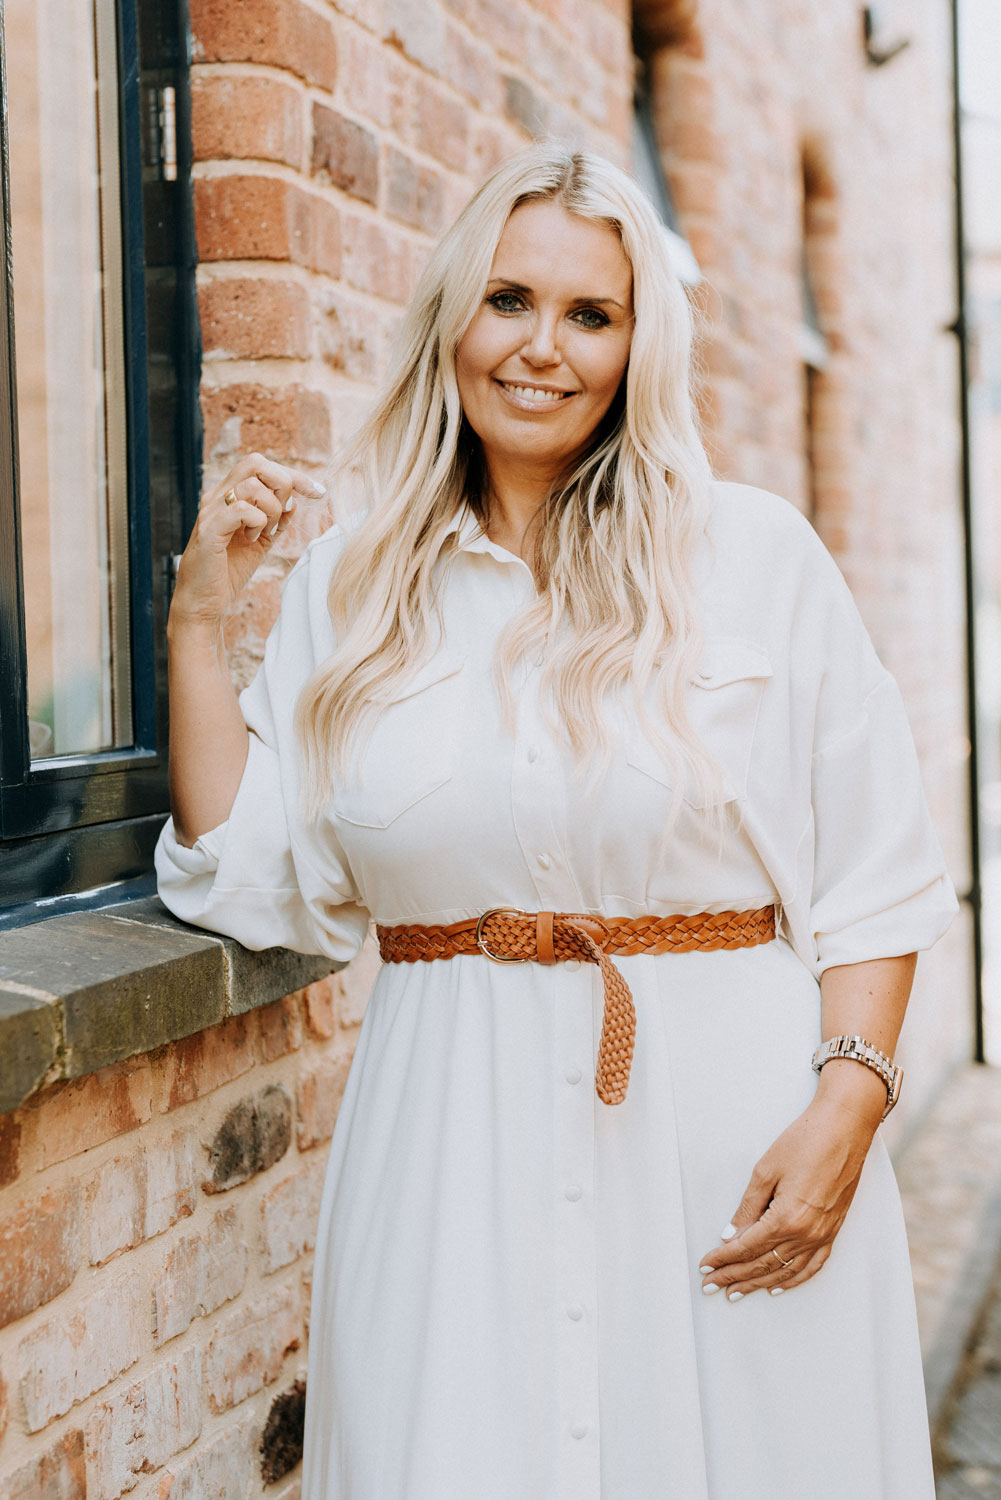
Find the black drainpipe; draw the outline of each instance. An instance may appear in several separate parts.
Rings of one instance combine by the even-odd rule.
[[[969,798],[971,885],[965,897],[971,912],[973,945],[975,1062],[984,1062],[982,909],[979,771],[977,724],[975,613],[976,605],[975,584],[969,399],[969,358],[966,289],[966,258],[962,150],[962,109],[960,97],[960,0],[951,0],[953,116],[956,319],[947,330],[956,334],[959,359],[959,410],[961,429],[961,480],[963,515],[966,612],[966,647],[969,754]]]

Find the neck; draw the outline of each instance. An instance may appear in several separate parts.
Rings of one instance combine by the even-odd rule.
[[[542,510],[556,477],[550,468],[543,469],[516,462],[499,462],[491,460],[487,467],[487,495],[488,533],[491,540],[527,561],[533,548]]]

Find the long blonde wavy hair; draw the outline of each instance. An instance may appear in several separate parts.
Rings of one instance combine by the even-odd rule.
[[[341,468],[361,477],[366,518],[349,536],[333,573],[328,601],[337,647],[304,685],[295,721],[305,761],[304,795],[308,816],[320,815],[356,730],[391,699],[394,685],[435,649],[438,592],[457,538],[451,523],[465,502],[484,521],[486,479],[480,443],[463,416],[456,375],[456,349],[483,298],[499,238],[514,207],[531,200],[555,200],[571,213],[615,228],[632,268],[634,324],[624,385],[574,472],[555,485],[543,508],[534,566],[539,596],[502,634],[496,657],[497,684],[509,707],[511,668],[525,654],[545,657],[540,687],[547,708],[582,762],[609,747],[608,705],[623,688],[674,771],[675,787],[692,780],[703,804],[714,803],[719,769],[686,720],[683,695],[696,667],[701,638],[692,575],[694,549],[705,532],[711,471],[697,428],[691,385],[692,311],[671,265],[659,218],[639,185],[600,155],[542,142],[503,163],[474,195],[432,254],[403,320],[389,378],[374,409],[345,454]]]

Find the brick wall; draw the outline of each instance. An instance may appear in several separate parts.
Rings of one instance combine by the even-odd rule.
[[[946,9],[935,0],[917,0],[902,14],[913,45],[884,71],[865,67],[855,0],[637,0],[651,40],[658,129],[681,219],[707,277],[697,294],[705,322],[703,413],[720,472],[776,489],[804,508],[815,497],[818,526],[845,568],[883,656],[902,681],[921,749],[928,788],[960,884],[964,883],[962,654],[954,351],[942,327],[952,319]],[[292,1500],[297,1481],[278,1475],[300,1412],[311,1239],[322,1165],[371,969],[370,958],[338,979],[92,1078],[46,1091],[0,1125],[0,1279],[0,1500],[239,1499],[266,1493]],[[494,163],[545,128],[627,161],[632,79],[628,5],[607,0],[192,0],[195,173],[207,481],[252,447],[321,472],[377,387],[393,325],[435,236]],[[921,970],[905,1053],[910,1085],[891,1125],[902,1130],[967,1037],[967,938],[960,923]],[[227,633],[236,680],[252,676],[292,558],[327,519],[322,507],[302,507],[302,517],[235,609]],[[814,384],[814,432],[807,443],[803,364],[797,349],[803,228],[831,363]]]
[[[0,1428],[0,1496],[7,1500],[114,1500],[126,1493],[172,1500],[240,1500],[266,1491],[287,1500],[297,1495],[297,1482],[278,1484],[294,1463],[305,1365],[310,1263],[326,1153],[373,970],[369,952],[350,971],[185,1040],[82,1079],[41,1090],[28,1105],[0,1120]]]

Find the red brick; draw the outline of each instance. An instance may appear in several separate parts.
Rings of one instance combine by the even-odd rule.
[[[53,1188],[14,1211],[5,1213],[0,1223],[0,1327],[5,1326],[53,1299],[71,1283],[80,1262],[80,1188],[77,1182],[68,1182],[63,1187]]]
[[[218,1327],[213,1334],[206,1356],[205,1378],[210,1410],[215,1414],[227,1410],[278,1378],[286,1355],[302,1346],[304,1329],[301,1296],[297,1287],[280,1286],[255,1299],[253,1305],[244,1307]]]
[[[313,142],[312,146],[311,169],[313,176],[373,205],[377,202],[379,175],[379,147],[375,136],[363,126],[320,103],[314,103],[312,115]]]
[[[258,1461],[259,1424],[253,1415],[227,1427],[210,1442],[197,1449],[191,1458],[172,1465],[172,1471],[162,1477],[157,1492],[157,1500],[247,1500],[251,1493]]]
[[[9,1406],[8,1399],[8,1391],[6,1383],[0,1371],[0,1443],[2,1443],[7,1427]]]
[[[136,1362],[143,1352],[148,1318],[148,1292],[144,1276],[137,1274],[103,1283],[74,1308],[70,1315],[58,1315],[25,1338],[18,1351],[21,1373],[19,1386],[28,1432],[37,1432],[95,1391],[99,1390]]]
[[[102,1264],[164,1230],[192,1212],[198,1195],[192,1143],[186,1132],[178,1131],[168,1138],[151,1142],[131,1157],[118,1157],[106,1162],[85,1186],[89,1223],[89,1257],[92,1265]]]
[[[350,1057],[339,1057],[324,1060],[314,1068],[303,1073],[299,1080],[297,1091],[297,1110],[299,1119],[298,1136],[299,1149],[304,1150],[331,1137],[350,1066]]]
[[[272,77],[244,76],[231,78],[214,76],[195,78],[192,85],[192,135],[193,153],[196,160],[212,159],[249,158],[282,162],[294,167],[300,166],[303,154],[303,101],[299,90]]]
[[[312,1036],[321,1040],[327,1040],[334,1034],[336,1019],[336,1002],[333,976],[329,976],[307,987],[302,993],[305,1006],[307,1028]]]
[[[302,1045],[302,1011],[299,1005],[299,995],[286,995],[283,1000],[276,1000],[257,1011],[257,1019],[261,1034],[261,1062],[275,1062],[278,1057],[287,1057],[290,1052],[296,1052]]]
[[[373,219],[345,215],[342,226],[343,242],[343,276],[350,286],[397,303],[406,302],[414,279],[415,259],[412,245],[400,235]]]
[[[18,1179],[20,1168],[21,1141],[22,1129],[20,1116],[16,1114],[7,1114],[0,1117],[0,1188],[8,1186]]]
[[[368,33],[355,25],[341,31],[341,89],[345,104],[353,113],[371,121],[398,136],[404,132],[409,122],[413,89],[413,70]]]
[[[89,1222],[89,1258],[92,1265],[103,1264],[118,1254],[139,1244],[144,1237],[145,1219],[146,1163],[142,1153],[138,1150],[133,1156],[116,1158],[105,1163],[86,1185],[86,1199]]]
[[[231,0],[191,0],[190,10],[194,60],[199,61],[244,61],[273,64],[297,73],[311,83],[332,90],[337,76],[335,37],[331,23],[300,0],[242,0],[238,6]]]
[[[84,1435],[78,1428],[67,1432],[46,1451],[0,1482],[0,1500],[87,1500],[87,1490]]]
[[[470,108],[452,94],[430,80],[420,77],[415,84],[415,131],[414,142],[420,151],[459,171],[467,170],[469,137]]]
[[[86,1425],[88,1468],[92,1483],[87,1500],[115,1500],[126,1491],[134,1488],[140,1477],[162,1466],[176,1453],[188,1447],[200,1434],[202,1423],[202,1379],[200,1350],[190,1348],[178,1355],[176,1361],[158,1364],[146,1377],[97,1405]]]
[[[166,1257],[152,1284],[154,1344],[159,1347],[186,1330],[194,1319],[214,1311],[225,1302],[239,1296],[246,1279],[247,1253],[241,1230],[238,1209],[234,1206],[222,1211],[205,1227],[177,1242]]]
[[[387,161],[386,184],[386,210],[391,216],[433,235],[437,234],[443,226],[444,214],[444,195],[441,175],[394,148],[390,148]]]
[[[374,384],[383,369],[386,339],[383,325],[369,303],[363,302],[338,288],[325,288],[317,293],[317,310],[321,315],[318,327],[320,353],[328,365],[356,380]]]
[[[484,113],[498,113],[502,107],[502,92],[494,57],[480,41],[454,22],[446,23],[444,65],[441,71],[453,86],[465,95]]]
[[[318,1160],[279,1183],[266,1194],[260,1204],[261,1226],[261,1267],[265,1273],[271,1273],[293,1262],[314,1246],[324,1176],[325,1162]]]
[[[247,1016],[238,1016],[165,1047],[159,1057],[160,1082],[163,1093],[162,1109],[172,1109],[202,1097],[249,1070],[255,1062],[252,1030]]]
[[[325,399],[321,394],[298,385],[285,385],[278,389],[240,383],[216,388],[203,388],[202,399],[206,449],[215,452],[220,443],[226,444],[222,450],[235,454],[257,451],[283,462],[322,462],[329,457],[331,439],[329,414]],[[218,1044],[213,1037],[207,1048],[213,1052]]]
[[[204,355],[237,359],[278,357],[305,358],[310,354],[309,298],[306,288],[294,282],[269,277],[251,278],[228,278],[217,277],[199,287],[199,309]]]
[[[194,184],[194,207],[199,258],[203,261],[260,259],[291,262],[335,276],[340,272],[340,220],[336,206],[312,194],[308,194],[283,179],[259,175],[228,175],[220,177],[198,178]]]
[[[672,193],[679,215],[716,215],[718,207],[720,176],[716,168],[704,163],[679,162],[671,163],[669,175]]]
[[[30,1139],[32,1165],[39,1170],[90,1149],[149,1120],[152,1112],[152,1075],[148,1058],[139,1058],[104,1069],[80,1079],[53,1085],[39,1092],[22,1113],[25,1143]]]

